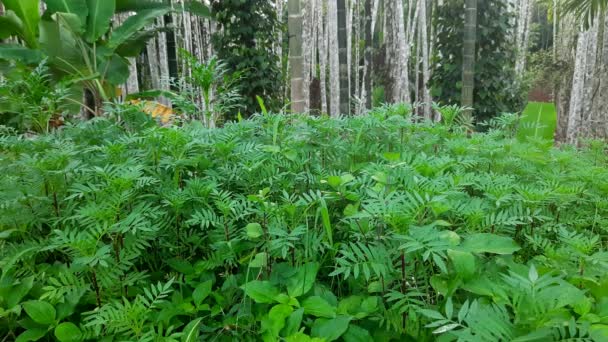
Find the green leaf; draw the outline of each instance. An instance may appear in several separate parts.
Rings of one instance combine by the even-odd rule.
[[[257,303],[270,303],[274,302],[276,297],[281,293],[278,288],[268,281],[262,281],[254,280],[240,287],[245,291],[245,294],[251,298]]]
[[[330,220],[328,209],[326,203],[322,198],[321,200],[321,205],[320,209],[323,226],[324,226],[326,234],[329,244],[333,246],[333,231],[332,226]]]
[[[13,44],[0,44],[0,60],[15,60],[25,64],[37,64],[44,58],[41,52],[37,50],[33,50],[19,45]]]
[[[199,340],[200,329],[199,329],[202,318],[198,318],[198,319],[191,321],[183,330],[181,334],[181,342],[194,342]]]
[[[37,323],[45,325],[51,325],[55,323],[56,311],[54,307],[50,304],[48,302],[36,300],[32,300],[24,303],[22,305],[27,314],[31,318]]]
[[[521,248],[516,244],[514,240],[508,237],[500,236],[495,234],[483,233],[468,235],[461,246],[462,250],[477,254],[482,253],[488,253],[506,255],[512,254]]]
[[[39,4],[39,0],[2,0],[3,3],[6,10],[10,10],[14,12],[21,21],[22,25],[22,37],[29,47],[34,48],[38,46],[37,38],[38,34],[38,25],[40,21]]]
[[[269,339],[275,339],[279,336],[279,332],[282,330],[285,325],[285,320],[290,316],[294,309],[290,306],[285,304],[278,304],[273,307],[269,312],[267,317],[262,320],[262,332],[266,335],[272,337]]]
[[[126,59],[122,57],[117,55],[113,55],[110,59],[107,59],[102,62],[99,69],[106,71],[106,80],[111,84],[117,86],[125,83],[128,79],[130,73],[129,66],[130,62]]]
[[[55,337],[61,342],[78,342],[83,340],[83,335],[81,331],[78,326],[73,323],[69,322],[65,322],[60,324],[55,328],[54,333]]]
[[[47,9],[44,16],[51,15],[57,12],[68,13],[76,15],[79,18],[85,19],[88,15],[89,9],[86,2],[82,0],[45,0],[46,6],[47,4]]]
[[[248,267],[253,268],[259,268],[264,267],[267,265],[268,255],[266,252],[260,252],[262,253],[257,253],[254,257],[250,262],[248,266]]]
[[[373,342],[374,340],[370,334],[368,330],[362,328],[356,325],[350,324],[346,333],[341,338],[346,342]]]
[[[450,249],[447,251],[448,255],[452,262],[454,266],[455,272],[459,275],[464,279],[468,279],[475,273],[476,267],[475,257],[472,253]]]
[[[341,336],[347,331],[351,318],[347,316],[340,315],[332,319],[320,318],[314,321],[311,331],[311,335],[314,337],[317,337],[325,339],[325,341],[329,342],[337,340]]]
[[[326,340],[319,338],[312,338],[309,336],[301,332],[298,332],[286,338],[286,342],[326,342]]]
[[[130,16],[123,24],[112,32],[109,42],[109,47],[112,49],[116,49],[122,44],[132,39],[134,35],[135,35],[147,26],[153,23],[155,19],[171,12],[171,8],[161,8],[155,9],[143,10],[134,15]],[[152,36],[142,36],[142,38],[148,39],[152,38]]]
[[[17,36],[22,34],[22,24],[20,19],[12,11],[0,16],[0,39],[4,39],[8,38],[12,36]]]
[[[20,334],[15,340],[15,342],[22,342],[37,341],[43,337],[47,334],[47,329],[42,329],[36,328],[34,329],[29,329]]]
[[[250,223],[245,227],[246,233],[249,239],[256,239],[260,237],[264,234],[261,225],[258,223]]]
[[[319,267],[319,263],[308,263],[300,267],[295,275],[288,279],[287,285],[287,289],[288,293],[291,297],[298,297],[304,295],[310,291],[314,284]]]
[[[209,280],[207,281],[202,283],[197,286],[193,292],[192,297],[196,306],[199,306],[208,296],[211,293],[212,289],[212,282],[213,281]]]
[[[90,43],[94,43],[105,34],[107,33],[110,27],[110,22],[115,13],[115,1],[101,0],[87,0],[89,12],[87,23],[87,28],[85,36],[86,40]]]
[[[323,298],[318,296],[314,296],[306,299],[302,302],[302,306],[304,309],[305,313],[317,317],[333,318],[336,317],[336,312],[337,308],[333,306]]]
[[[290,336],[296,333],[300,328],[304,313],[304,309],[303,308],[299,308],[291,313],[291,314],[288,318],[285,326],[282,332],[282,336]]]

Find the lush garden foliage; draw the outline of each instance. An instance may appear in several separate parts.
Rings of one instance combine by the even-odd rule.
[[[443,108],[444,124],[413,123],[406,105],[377,109],[368,116],[340,119],[266,114],[219,129],[208,129],[197,123],[164,129],[127,110],[118,111],[123,121],[99,118],[47,135],[30,138],[0,132],[0,336],[16,341],[255,341],[509,341],[608,340],[608,254],[605,250],[608,219],[608,170],[604,144],[594,143],[584,150],[550,148],[543,142],[520,143],[515,136],[516,116],[496,118],[487,133],[469,133],[454,121],[455,108]]]

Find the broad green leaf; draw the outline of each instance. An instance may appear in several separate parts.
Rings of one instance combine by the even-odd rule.
[[[73,323],[69,322],[65,322],[60,324],[55,328],[54,333],[55,337],[61,342],[78,342],[83,340],[83,335],[81,331],[78,326]]]
[[[250,262],[248,266],[251,268],[259,268],[264,267],[267,265],[268,255],[266,252],[260,252],[262,253],[257,253],[254,257]]]
[[[245,227],[246,233],[249,239],[256,239],[260,237],[264,234],[263,230],[260,224],[258,223],[250,223]]]
[[[22,37],[30,48],[34,48],[38,46],[37,35],[38,37],[38,25],[40,21],[39,4],[40,4],[39,0],[1,0],[6,10],[10,10],[14,12],[21,21],[22,25]]]
[[[301,332],[298,332],[286,338],[286,342],[326,342],[326,340],[325,339],[317,338],[313,338]]]
[[[211,292],[212,288],[212,282],[213,281],[209,280],[207,281],[202,283],[197,286],[193,292],[192,297],[196,306],[199,306],[208,296]]]
[[[110,59],[107,59],[102,62],[100,66],[100,70],[105,70],[106,72],[105,76],[107,81],[111,84],[117,86],[121,85],[127,81],[130,73],[129,66],[130,62],[126,59],[122,57],[117,55],[113,55]]]
[[[325,341],[329,342],[334,341],[341,337],[348,329],[351,318],[347,316],[341,315],[331,319],[321,318],[314,321],[311,331],[311,334],[313,337],[317,337],[325,339]]]
[[[374,340],[370,334],[369,331],[356,325],[350,324],[347,331],[341,338],[346,342],[373,342]]]
[[[304,313],[304,308],[299,308],[291,313],[289,317],[287,319],[286,324],[282,332],[282,336],[290,336],[296,333],[300,328]]]
[[[147,26],[153,23],[155,19],[171,12],[171,8],[161,8],[159,9],[155,9],[143,10],[134,15],[130,16],[124,23],[112,32],[109,42],[109,47],[112,49],[116,49],[122,44],[130,40],[139,32]],[[150,36],[143,36],[142,39],[148,39],[153,38]]]
[[[32,288],[34,284],[34,276],[21,279],[19,284],[10,287],[10,292],[5,294],[6,305],[8,309],[10,309],[18,305],[21,301],[29,292]]]
[[[314,284],[319,267],[319,263],[306,263],[298,269],[298,272],[288,280],[287,284],[287,288],[288,294],[292,297],[298,297],[305,294],[311,290]]]
[[[198,318],[198,319],[191,321],[183,330],[181,334],[181,342],[195,342],[199,340],[200,329],[200,325],[202,320],[202,318]]]
[[[302,306],[304,309],[305,313],[317,317],[333,318],[336,317],[336,312],[337,308],[333,306],[323,298],[318,296],[314,296],[306,299],[302,301]]]
[[[262,331],[265,335],[269,336],[271,340],[275,340],[279,336],[279,332],[282,330],[285,325],[285,320],[290,316],[294,309],[290,306],[285,304],[278,304],[271,308],[269,312],[267,317],[262,320]]]
[[[45,329],[36,328],[34,329],[29,329],[20,334],[15,340],[15,342],[22,342],[37,341],[39,340],[47,334],[47,330]]]
[[[447,253],[454,266],[456,273],[465,279],[469,278],[475,273],[476,267],[475,256],[472,254],[473,253],[449,249]]]
[[[79,18],[86,19],[89,11],[86,1],[80,0],[45,0],[47,7],[47,9],[44,16],[58,12],[74,14]],[[84,22],[80,23],[84,25]]]
[[[517,138],[521,141],[527,141],[531,139],[542,139],[546,140],[552,145],[557,125],[557,114],[555,105],[553,103],[531,102],[525,108],[519,121],[519,126],[517,134]]]
[[[90,43],[94,43],[108,31],[110,27],[110,22],[115,13],[115,1],[101,0],[86,0],[89,11],[87,22],[87,28],[85,36],[86,40]]]
[[[31,318],[37,323],[44,325],[52,325],[55,321],[56,315],[56,311],[54,307],[49,303],[44,301],[37,300],[34,300],[23,303],[22,305],[27,314]]]
[[[25,64],[38,64],[43,59],[43,55],[39,50],[35,50],[24,47],[19,45],[13,44],[0,44],[0,60],[15,60]]]
[[[321,206],[320,209],[323,226],[324,226],[326,234],[329,244],[333,246],[333,231],[329,215],[329,212],[325,201],[322,198],[321,202]]]
[[[590,327],[589,331],[590,335],[594,340],[595,341],[608,341],[608,325],[604,324],[594,324]]]
[[[0,17],[0,39],[4,39],[8,38],[12,36],[17,36],[22,34],[22,22],[12,11],[8,11],[8,12],[1,16]]]
[[[482,253],[488,253],[506,255],[512,254],[520,249],[513,239],[507,237],[494,234],[484,233],[479,233],[467,236],[461,246],[462,250],[477,254]]]
[[[254,280],[240,287],[246,292],[244,293],[258,303],[270,303],[274,302],[276,297],[281,293],[278,288],[268,281],[262,281]]]

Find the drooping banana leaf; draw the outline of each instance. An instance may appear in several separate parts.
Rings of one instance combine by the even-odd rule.
[[[21,20],[17,17],[13,11],[9,11],[4,15],[0,17],[0,39],[4,39],[8,38],[12,36],[22,36],[22,24]]]
[[[115,2],[111,0],[87,0],[89,12],[87,19],[87,30],[85,34],[85,39],[90,43],[94,43],[101,37],[109,31],[111,19],[115,13]]]
[[[82,19],[82,23],[84,24],[88,15],[89,11],[86,0],[46,0],[47,9],[44,16],[48,16],[58,12],[74,14],[78,17]]]
[[[7,10],[13,11],[22,22],[22,27],[21,38],[26,42],[28,46],[34,48],[38,46],[37,38],[38,32],[38,25],[40,21],[39,4],[39,0],[1,0]]]
[[[158,9],[151,9],[143,10],[130,17],[119,27],[114,30],[111,35],[108,46],[112,49],[115,49],[130,39],[147,26],[153,23],[155,19],[172,11],[170,8],[160,8]]]
[[[0,60],[11,60],[18,61],[25,64],[36,64],[40,62],[43,58],[43,54],[38,50],[31,49],[20,45],[14,44],[0,44]]]

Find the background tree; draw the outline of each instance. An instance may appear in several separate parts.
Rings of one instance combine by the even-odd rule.
[[[258,111],[256,95],[263,98],[269,110],[279,110],[282,106],[282,83],[279,65],[279,56],[274,52],[273,45],[278,36],[279,28],[276,9],[272,1],[268,0],[233,1],[211,0],[212,14],[218,26],[218,30],[213,35],[213,44],[219,59],[225,62],[233,73],[239,73],[241,78],[240,92],[244,100],[244,109],[242,115],[247,116]],[[236,113],[226,119],[236,118]]]
[[[293,113],[303,113],[305,110],[304,85],[303,73],[302,38],[303,18],[300,0],[289,0],[288,4],[289,22],[289,53],[291,88],[291,108]]]
[[[471,115],[471,111],[474,106],[475,69],[475,63],[477,20],[477,0],[466,0],[464,32],[463,59],[462,84],[462,96],[461,105],[471,109],[467,109],[468,115]]]
[[[474,115],[478,121],[483,121],[496,116],[503,112],[516,112],[522,109],[526,93],[514,72],[514,66],[516,49],[507,37],[513,28],[513,14],[509,11],[506,2],[499,0],[487,0],[478,3],[478,13],[484,13],[478,17],[477,24],[477,47],[475,55],[476,60],[475,67]],[[431,81],[432,96],[435,101],[447,104],[461,104],[462,96],[464,17],[464,0],[454,0],[437,7],[434,14],[434,21],[435,33],[433,65]]]

